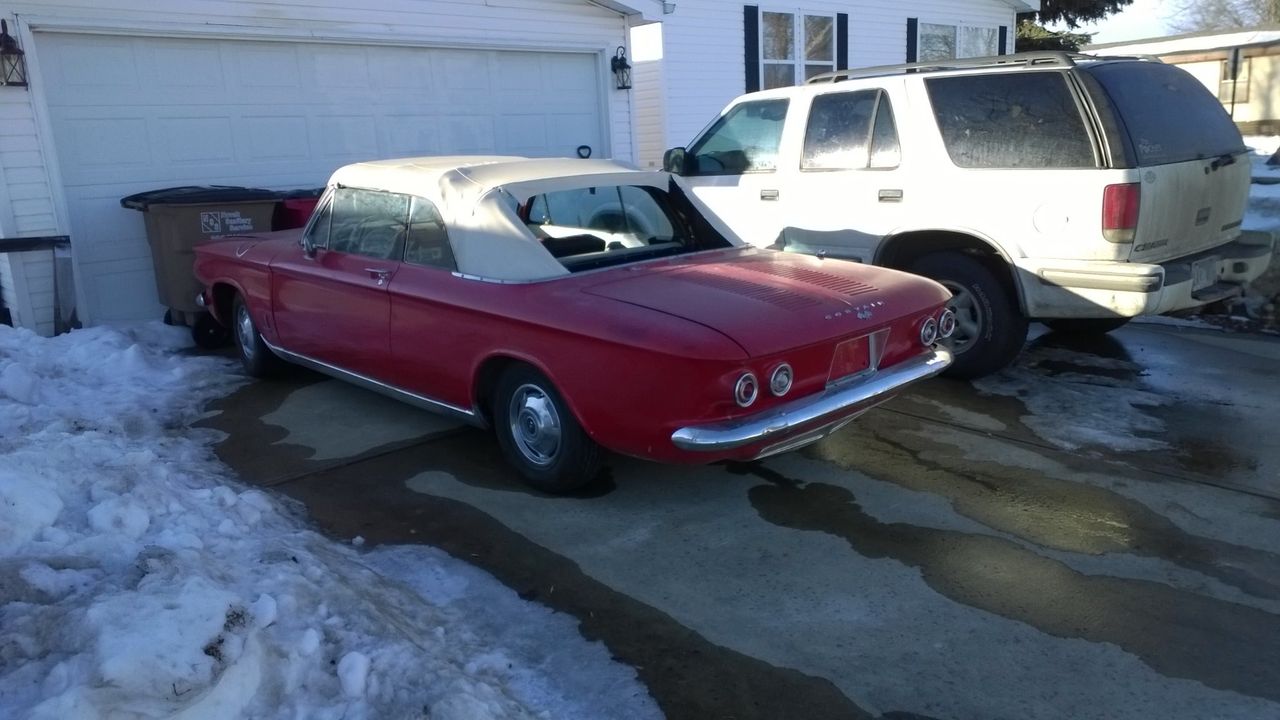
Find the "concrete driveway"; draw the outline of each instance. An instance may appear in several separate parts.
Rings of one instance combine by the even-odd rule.
[[[583,635],[603,641],[618,660],[632,665],[671,718],[1280,718],[1280,450],[1273,439],[1280,410],[1277,339],[1137,323],[1109,338],[1081,344],[1042,334],[1010,371],[974,384],[935,379],[805,451],[754,463],[685,468],[614,458],[602,482],[575,497],[550,498],[527,490],[502,462],[492,437],[301,370],[281,381],[252,384],[217,404],[205,423],[228,434],[217,453],[245,479],[299,499],[320,526],[338,538],[364,537],[368,544],[428,542],[486,569],[523,595],[579,618]]]

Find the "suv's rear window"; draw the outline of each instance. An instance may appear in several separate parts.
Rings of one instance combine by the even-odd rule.
[[[1084,69],[1103,87],[1126,129],[1139,166],[1168,164],[1237,153],[1245,150],[1240,134],[1220,103],[1207,88],[1187,72],[1172,66],[1154,62],[1118,62],[1100,64]]]
[[[968,168],[1041,168],[1094,167],[1096,163],[1093,147],[1079,109],[1061,72],[1038,72],[1034,73],[1003,73],[935,78],[926,81],[935,116],[951,159],[958,166]]]

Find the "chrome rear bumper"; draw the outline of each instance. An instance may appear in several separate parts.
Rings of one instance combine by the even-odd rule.
[[[818,440],[835,431],[857,416],[890,399],[906,386],[939,374],[952,363],[952,354],[941,346],[931,352],[878,371],[873,375],[847,385],[836,385],[821,393],[801,398],[759,414],[725,422],[680,428],[672,434],[672,442],[682,450],[698,452],[726,451],[775,439],[779,442],[762,449],[755,457],[762,457],[794,449]],[[795,436],[791,434],[820,421],[820,427],[806,429]]]

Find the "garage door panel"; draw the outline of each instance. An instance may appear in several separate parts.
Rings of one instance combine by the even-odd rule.
[[[334,117],[316,117],[312,123],[312,148],[314,156],[339,161],[358,161],[379,157],[375,119],[371,116],[356,116]]]
[[[498,134],[502,141],[498,151],[505,154],[529,155],[538,153],[548,146],[548,131],[546,119],[541,115],[528,114],[530,115],[511,115],[503,116],[500,121],[501,132]]]
[[[339,165],[372,158],[437,154],[494,153],[571,156],[579,145],[590,144],[596,156],[606,155],[598,56],[593,54],[337,45],[316,43],[111,37],[37,32],[36,42],[46,74],[49,111],[69,209],[73,248],[93,320],[155,318],[157,308],[142,214],[119,208],[119,198],[145,190],[181,185],[216,184],[285,188],[320,186]]]
[[[434,87],[432,55],[419,50],[404,48],[389,48],[377,53],[372,53],[369,59],[369,71],[371,82],[375,87],[388,90],[412,90],[429,91]]]
[[[199,46],[193,47],[188,43],[176,41],[154,41],[145,45],[146,51],[140,54],[144,57],[144,64],[149,65],[154,73],[153,83],[169,92],[190,90],[206,92],[226,89],[223,54],[219,47]]]
[[[494,121],[490,116],[451,117],[444,119],[443,126],[442,144],[450,149],[446,152],[455,152],[465,154],[489,154],[497,152],[496,140],[494,130]]]
[[[110,264],[103,263],[80,265],[80,273],[87,301],[93,309],[95,319],[99,322],[119,322],[159,318],[165,310],[159,303],[151,261],[149,257]]]
[[[161,161],[168,163],[235,163],[237,158],[231,119],[226,117],[208,118],[164,118],[157,121],[158,136],[154,139],[161,149]]]
[[[241,119],[241,129],[249,159],[255,162],[263,160],[307,160],[310,155],[310,133],[307,116],[301,115],[291,116],[246,116]]]
[[[383,146],[388,156],[406,156],[439,154],[443,152],[440,140],[440,118],[424,115],[387,117],[383,118],[382,123],[384,141]]]
[[[324,86],[330,88],[354,88],[366,90],[371,86],[371,81],[367,55],[365,48],[335,48],[315,51],[311,56],[312,87]]]
[[[135,117],[114,118],[106,117],[87,117],[53,121],[54,135],[59,142],[59,156],[68,155],[74,159],[74,163],[64,163],[63,180],[69,185],[81,184],[103,171],[114,173],[131,168],[148,166],[151,162],[152,146],[147,119]],[[120,180],[118,173],[114,178]]]
[[[296,46],[285,44],[278,45],[262,43],[237,43],[234,50],[237,73],[235,77],[235,86],[242,88],[253,88],[302,89],[300,65]]]

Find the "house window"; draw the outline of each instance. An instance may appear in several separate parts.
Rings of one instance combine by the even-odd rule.
[[[1239,62],[1238,74],[1234,80],[1231,76],[1231,63],[1228,59],[1221,62],[1220,80],[1218,91],[1219,100],[1224,103],[1249,103],[1249,95],[1251,68],[1250,58],[1242,58]]]
[[[818,74],[836,70],[836,20],[834,14],[810,14],[802,12],[762,11],[760,24],[761,70],[761,87],[765,89],[797,85]]]
[[[962,26],[927,23],[919,24],[919,43],[918,60],[922,62],[930,62],[962,58],[990,56],[999,54],[999,29],[995,27]]]

